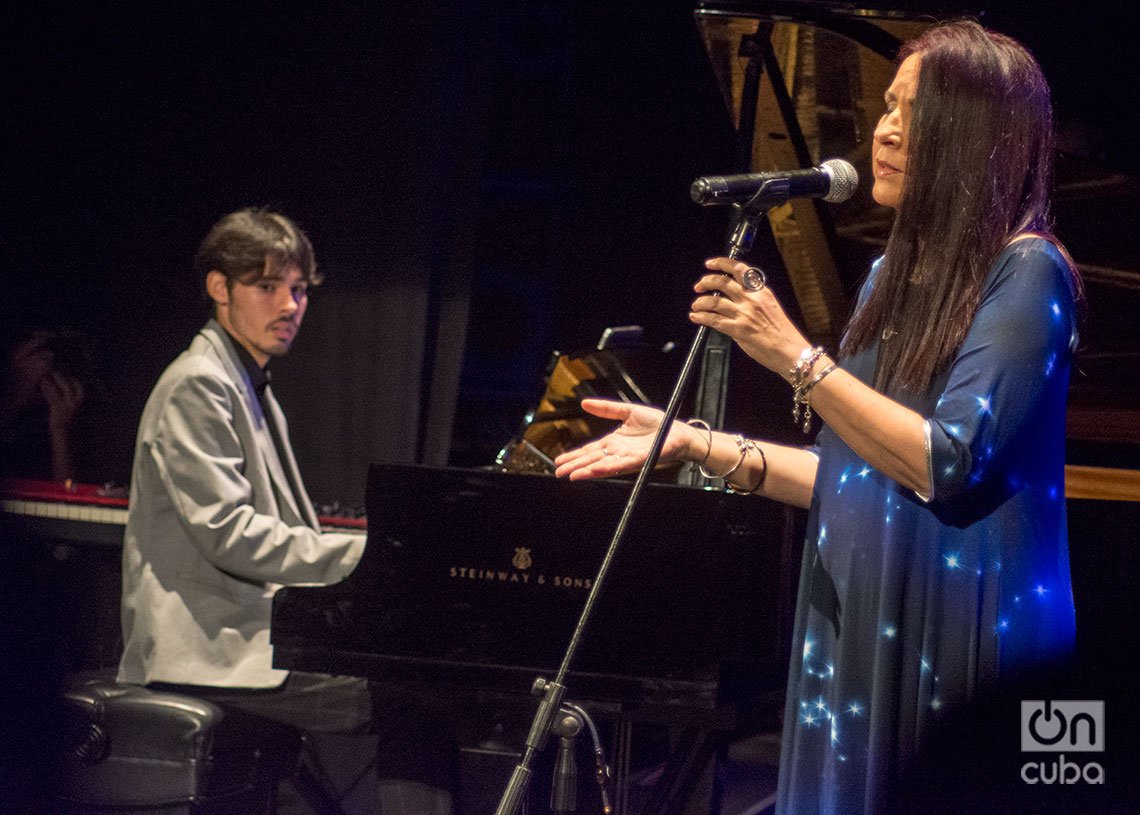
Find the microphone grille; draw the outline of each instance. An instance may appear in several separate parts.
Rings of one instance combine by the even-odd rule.
[[[835,203],[843,202],[852,197],[859,183],[858,173],[852,164],[842,159],[831,159],[822,163],[823,168],[831,178],[829,193],[823,197],[824,201]]]

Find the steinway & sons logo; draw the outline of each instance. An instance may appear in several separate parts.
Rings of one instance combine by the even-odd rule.
[[[529,547],[516,547],[510,561],[510,568],[499,568],[482,566],[450,566],[449,576],[454,579],[476,580],[491,583],[509,583],[529,585],[546,586],[569,589],[590,590],[593,578],[563,574],[550,575],[540,572],[531,571],[534,561]]]

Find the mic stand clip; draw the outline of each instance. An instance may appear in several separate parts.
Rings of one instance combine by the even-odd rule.
[[[540,702],[525,743],[524,753],[520,762],[514,770],[496,810],[496,815],[514,815],[518,810],[520,805],[532,772],[530,766],[534,758],[544,747],[556,715],[560,711],[561,703],[565,690],[564,685],[538,677],[533,684],[531,694],[540,697]]]
[[[577,807],[577,763],[575,753],[576,739],[583,727],[583,719],[575,710],[576,706],[567,705],[560,708],[551,726],[551,732],[559,738],[559,746],[554,770],[550,803],[552,813],[574,813]]]

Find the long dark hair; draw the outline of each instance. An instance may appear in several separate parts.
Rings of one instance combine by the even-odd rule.
[[[867,301],[851,321],[841,347],[846,355],[865,349],[882,336],[875,383],[879,390],[921,392],[927,388],[963,342],[979,303],[987,271],[1001,248],[1017,234],[1033,231],[1049,237],[1053,150],[1052,108],[1048,86],[1033,56],[1017,42],[968,20],[938,25],[902,47],[898,59],[920,53],[918,85],[908,139],[907,163],[903,193],[878,276]]]

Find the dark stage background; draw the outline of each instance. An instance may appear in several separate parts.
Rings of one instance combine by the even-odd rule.
[[[162,367],[185,345],[207,313],[188,259],[213,219],[242,205],[267,205],[291,214],[311,232],[328,283],[315,295],[295,352],[274,365],[275,389],[286,405],[305,476],[316,499],[359,503],[369,461],[487,464],[538,395],[548,354],[589,347],[607,325],[641,323],[653,342],[690,340],[685,308],[701,259],[720,250],[727,214],[691,205],[686,190],[694,176],[730,170],[732,129],[686,2],[429,2],[337,4],[304,12],[271,4],[15,4],[4,12],[8,149],[4,152],[3,315],[7,334],[24,325],[69,326],[85,331],[95,358],[81,459],[84,480],[127,483],[134,426],[146,395]],[[990,5],[989,24],[1020,37],[1036,51],[1054,85],[1067,149],[1119,169],[1134,169],[1136,62],[1126,49],[1125,3],[1051,4],[1024,15],[1019,4]],[[742,360],[736,363],[730,417],[740,429],[792,439],[783,388]]]
[[[369,461],[488,464],[539,392],[548,353],[592,344],[606,324],[643,323],[655,338],[686,338],[686,294],[699,260],[719,244],[720,221],[687,202],[688,182],[731,155],[729,126],[687,6],[632,3],[612,11],[575,3],[431,3],[346,6],[287,15],[271,3],[215,10],[137,5],[131,8],[47,7],[14,14],[8,72],[14,146],[7,152],[9,208],[5,226],[5,309],[11,323],[67,324],[86,331],[98,353],[99,402],[90,406],[84,478],[126,483],[135,422],[151,383],[206,317],[198,281],[190,279],[188,258],[218,215],[244,205],[267,205],[291,214],[310,232],[329,282],[315,294],[295,352],[274,365],[275,389],[286,406],[301,463],[314,498],[360,503]]]

